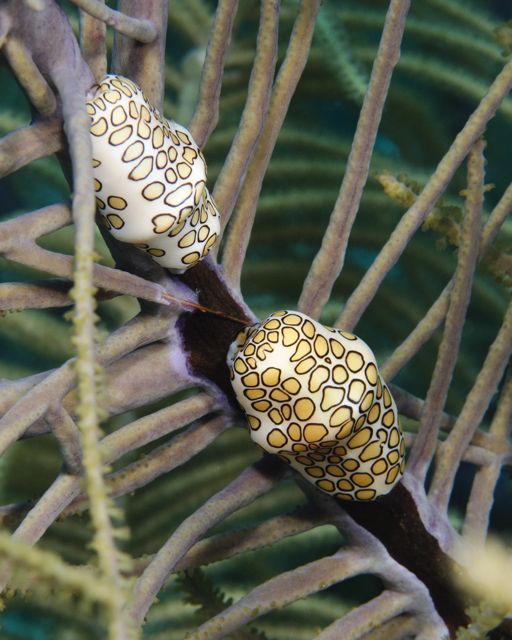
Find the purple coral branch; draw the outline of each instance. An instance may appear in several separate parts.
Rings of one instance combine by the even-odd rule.
[[[141,624],[156,595],[167,578],[184,555],[206,532],[233,512],[252,502],[259,496],[270,490],[282,475],[282,467],[269,458],[264,458],[262,461],[248,468],[218,493],[211,498],[180,524],[176,530],[161,548],[134,585],[132,603],[130,607],[130,614],[136,625]]]
[[[13,405],[9,409],[0,420],[0,451],[4,451],[24,433],[32,424],[45,415],[49,408],[59,402],[75,386],[75,372],[72,359],[66,362],[62,366],[50,373],[34,386]],[[98,361],[105,365],[132,351],[137,346],[158,339],[167,328],[162,326],[162,321],[158,319],[153,319],[153,333],[140,336],[141,330],[147,329],[149,324],[145,318],[139,318],[123,327],[111,335],[98,353]]]
[[[470,299],[474,272],[478,256],[480,228],[484,197],[484,141],[480,140],[474,146],[468,157],[468,170],[466,210],[461,232],[457,265],[450,294],[450,301],[445,322],[445,326],[434,370],[421,415],[419,431],[408,461],[408,471],[417,477],[420,482],[424,479],[436,447],[443,409],[445,404],[456,363],[467,309]]]
[[[189,128],[194,139],[200,148],[204,147],[211,133],[216,127],[219,116],[219,101],[222,82],[222,76],[231,38],[231,34],[238,7],[238,0],[219,0],[211,30],[201,77],[197,104]]]
[[[269,519],[256,526],[214,535],[197,542],[176,565],[174,571],[180,571],[191,568],[203,566],[272,544],[284,539],[312,529],[322,524],[326,524],[331,520],[325,515],[309,505],[298,509],[293,514],[277,516]],[[149,563],[154,556],[147,556],[136,561],[132,574],[139,575]]]
[[[403,217],[357,287],[351,295],[335,325],[349,330],[354,327],[373,298],[383,280],[397,261],[415,232],[433,208],[448,185],[455,172],[468,154],[470,149],[483,133],[488,123],[494,116],[498,108],[509,92],[512,86],[512,62],[508,62],[496,78],[489,90],[457,136],[450,148],[439,163],[435,171],[413,205]]]
[[[309,563],[290,571],[284,572],[268,580],[245,595],[236,603],[210,619],[189,636],[190,640],[217,640],[232,632],[251,621],[273,610],[284,606],[353,576],[371,571],[374,559],[364,549],[342,549],[335,554]]]
[[[169,442],[154,449],[149,453],[138,460],[123,467],[119,470],[106,477],[110,497],[119,497],[130,493],[145,486],[161,476],[184,464],[208,446],[220,435],[233,425],[223,416],[203,421],[197,425],[192,426]],[[66,511],[64,515],[69,515],[85,509],[88,502],[86,494],[81,494],[73,502]]]
[[[456,422],[449,436],[442,446],[436,460],[435,470],[429,493],[430,501],[441,511],[446,511],[454,480],[462,456],[481,421],[497,389],[512,352],[512,303],[510,303],[504,317],[502,325],[494,341],[489,350],[485,361],[467,398]]]
[[[448,309],[450,294],[453,284],[453,277],[433,304],[406,339],[398,346],[390,357],[381,365],[381,372],[385,379],[392,380],[397,374],[430,338],[441,323],[446,315]],[[503,224],[512,210],[512,182],[507,188],[497,204],[494,208],[485,224],[481,234],[478,260],[482,259],[491,246]]]
[[[365,637],[370,631],[377,629],[390,620],[414,608],[414,600],[410,594],[388,590],[364,604],[351,610],[350,612],[327,627],[317,636],[314,640],[338,640],[342,638],[350,638],[354,640]]]
[[[317,318],[328,299],[333,285],[342,269],[351,229],[358,211],[363,189],[367,179],[373,149],[392,75],[400,56],[400,49],[406,18],[410,5],[410,0],[391,0],[387,13],[378,50],[375,59],[368,87],[364,98],[345,173],[331,217],[320,248],[305,279],[298,305],[298,309],[311,316]]]
[[[99,0],[71,0],[72,3],[78,7],[84,12],[110,26],[118,32],[132,39],[142,43],[151,43],[157,38],[158,32],[156,24],[149,20],[133,18],[120,11],[112,10]]]
[[[37,120],[29,126],[16,130],[0,139],[0,177],[4,177],[14,172],[33,161],[59,151],[64,145],[62,133],[62,123],[60,118],[53,118]]]
[[[81,9],[80,12],[80,43],[82,54],[97,82],[106,74],[107,68],[106,22]],[[104,0],[100,0],[104,5]]]
[[[475,475],[467,505],[465,517],[462,531],[464,538],[473,544],[480,546],[484,544],[488,530],[490,513],[493,505],[493,495],[504,464],[511,464],[511,447],[509,439],[512,428],[512,376],[509,376],[503,387],[495,415],[489,429],[489,434],[492,441],[490,448],[492,452],[491,460],[482,465]]]
[[[257,39],[256,54],[248,85],[246,101],[237,132],[215,185],[213,196],[220,210],[222,227],[226,225],[230,217],[241,189],[243,179],[266,120],[271,93],[273,73],[277,58],[280,0],[260,0],[260,23]]]
[[[284,60],[281,65],[273,88],[268,113],[263,130],[248,168],[244,183],[240,193],[223,252],[223,266],[227,280],[233,288],[239,290],[241,273],[249,241],[264,177],[291,101],[309,56],[316,16],[319,8],[319,1],[302,1],[295,20]]]
[[[163,104],[164,86],[165,56],[166,31],[168,8],[168,0],[119,0],[118,4],[119,12],[126,17],[131,16],[138,20],[149,21],[156,29],[156,37],[150,41],[142,44],[127,36],[117,33],[112,58],[112,72],[127,76],[143,88],[145,93],[151,104],[161,109]]]

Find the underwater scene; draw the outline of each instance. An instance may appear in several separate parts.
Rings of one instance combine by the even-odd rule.
[[[512,141],[512,4],[502,0],[11,0],[0,3],[0,412],[0,640],[410,640],[512,638],[512,475],[512,217],[511,147]]]

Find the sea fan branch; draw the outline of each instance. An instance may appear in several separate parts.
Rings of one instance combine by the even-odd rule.
[[[474,272],[478,255],[481,218],[484,198],[484,153],[485,143],[481,140],[475,144],[468,157],[468,168],[466,210],[461,232],[457,265],[450,294],[450,301],[445,322],[445,327],[432,377],[421,416],[419,432],[412,449],[408,463],[408,469],[421,483],[424,479],[436,446],[441,418],[458,355],[466,313],[470,298]]]
[[[368,632],[380,626],[391,619],[413,609],[415,604],[409,594],[386,590],[370,601],[354,609],[322,631],[314,640],[337,640],[341,638],[355,640],[366,637]]]
[[[8,36],[3,46],[3,50],[13,71],[35,109],[44,116],[49,116],[55,111],[57,104],[55,95],[33,60],[30,51],[26,48],[22,42],[15,37]]]
[[[135,622],[140,624],[158,592],[179,561],[198,539],[216,524],[222,521],[231,513],[254,501],[257,497],[270,490],[279,479],[283,472],[282,465],[269,458],[264,458],[262,461],[248,468],[237,478],[227,485],[223,490],[216,494],[179,525],[177,529],[161,548],[135,584],[130,612]]]
[[[112,71],[129,77],[142,87],[150,103],[157,107],[161,110],[163,105],[165,57],[166,29],[168,12],[168,0],[119,0],[118,5],[120,11],[126,17],[130,16],[140,21],[149,21],[156,30],[156,37],[149,42],[145,43],[138,42],[132,38],[123,36],[120,32],[116,33],[112,58]]]
[[[299,301],[298,309],[317,319],[328,298],[333,285],[343,266],[347,244],[352,226],[359,208],[361,197],[367,178],[374,145],[393,71],[400,57],[400,48],[406,18],[410,4],[409,0],[392,0],[389,6],[378,50],[365,96],[342,184],[320,249],[315,257],[305,281]]]
[[[227,280],[237,290],[240,286],[240,277],[254,219],[264,176],[270,162],[270,158],[286,115],[289,105],[305,66],[307,60],[315,23],[315,18],[319,8],[319,2],[301,2],[298,15],[295,21],[285,57],[280,67],[272,93],[268,116],[247,173],[239,198],[234,218],[230,226],[223,255],[223,265]]]
[[[509,437],[512,430],[512,376],[509,376],[503,387],[495,415],[490,427],[489,433],[493,440],[495,449],[502,452],[495,455],[492,461],[478,470],[473,481],[471,492],[467,504],[465,518],[462,531],[463,535],[470,543],[482,546],[486,538],[490,514],[493,504],[493,495],[507,455],[510,457]]]
[[[32,124],[12,132],[0,139],[0,177],[4,177],[14,172],[33,161],[59,151],[63,147],[62,124],[60,118],[50,118],[36,121]]]
[[[504,67],[477,108],[470,117],[441,161],[427,184],[414,204],[404,216],[393,232],[385,245],[349,299],[336,322],[336,326],[351,329],[356,325],[360,317],[374,296],[383,279],[399,258],[413,234],[431,210],[448,185],[454,173],[466,156],[472,146],[482,134],[488,122],[494,115],[497,109],[512,87],[512,62],[508,62]]]
[[[277,54],[280,0],[261,0],[260,24],[258,33],[255,58],[249,82],[244,110],[241,117],[239,127],[216,183],[213,195],[221,214],[222,227],[225,227],[230,217],[242,186],[242,182],[256,145],[261,135],[267,115]]]
[[[436,466],[429,493],[429,497],[435,506],[441,510],[446,510],[455,477],[462,455],[484,415],[503,375],[505,368],[512,353],[512,303],[510,303],[505,315],[502,326],[488,352],[486,359],[468,396],[455,425],[436,458]]]
[[[187,462],[205,448],[226,430],[232,426],[224,417],[217,417],[191,427],[168,443],[156,448],[139,460],[127,465],[107,477],[109,494],[114,497],[120,497],[147,485],[155,479]],[[77,512],[87,506],[87,496],[79,496],[68,508],[65,515]]]
[[[282,573],[260,585],[243,597],[239,601],[205,623],[194,632],[188,636],[188,640],[216,640],[225,636],[240,627],[274,609],[283,607],[288,604],[358,574],[372,571],[374,559],[360,549],[343,549],[334,555],[311,562],[296,569]]]
[[[194,545],[176,565],[175,571],[183,570],[203,566],[272,544],[285,538],[299,534],[329,522],[329,517],[309,505],[298,509],[292,514],[278,516],[265,521],[257,526],[214,535],[204,539]],[[134,564],[133,574],[139,575],[149,563],[153,556],[139,558]]]
[[[72,3],[93,17],[104,22],[120,33],[130,38],[146,44],[151,43],[156,39],[158,32],[156,25],[149,20],[133,18],[120,11],[116,11],[107,7],[104,3],[99,0],[71,0]]]
[[[200,83],[198,99],[194,114],[189,127],[193,137],[201,149],[204,147],[211,133],[217,125],[219,114],[219,102],[224,66],[231,38],[232,29],[238,6],[238,0],[220,0],[218,4],[210,34],[210,38],[206,52],[206,56]]]
[[[80,44],[84,59],[87,62],[96,81],[100,81],[107,72],[106,23],[102,20],[81,9],[80,12]],[[98,4],[105,4],[105,0],[98,0]]]
[[[448,309],[450,293],[453,283],[453,278],[445,287],[437,299],[405,340],[397,347],[393,353],[382,365],[381,372],[385,379],[392,380],[405,365],[429,339],[444,319]],[[479,252],[479,261],[485,255],[512,209],[512,184],[510,184],[497,204],[492,211],[482,230]]]

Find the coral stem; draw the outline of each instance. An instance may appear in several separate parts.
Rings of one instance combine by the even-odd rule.
[[[145,570],[135,583],[130,613],[135,622],[140,625],[159,590],[175,566],[196,541],[216,524],[235,511],[252,502],[258,497],[272,488],[282,473],[281,465],[276,465],[275,461],[265,457],[261,462],[246,469],[243,473],[205,503],[183,522],[161,548]]]
[[[232,29],[238,6],[238,0],[220,0],[218,3],[213,24],[210,33],[210,37],[206,52],[206,56],[201,78],[198,100],[192,120],[189,127],[194,139],[200,148],[204,147],[211,133],[215,129],[219,115],[219,100],[224,66],[230,42]]]
[[[248,86],[246,103],[240,121],[239,127],[216,183],[213,195],[221,214],[222,228],[226,225],[231,215],[242,185],[242,181],[262,130],[267,114],[270,99],[273,75],[277,57],[280,0],[261,0],[260,23],[257,40],[256,54]]]
[[[490,348],[485,361],[470,392],[455,424],[448,438],[443,444],[436,458],[435,470],[429,493],[429,498],[438,509],[445,511],[448,505],[454,480],[461,458],[484,415],[503,375],[505,368],[512,353],[512,303],[510,303],[505,315],[502,325],[493,343]]]
[[[443,320],[447,312],[451,289],[453,285],[453,277],[443,290],[437,299],[406,339],[398,346],[390,357],[382,364],[381,373],[386,380],[392,380],[405,365],[429,339]],[[512,210],[512,183],[511,183],[491,213],[482,231],[479,250],[479,260],[483,257],[490,247],[504,222]]]
[[[264,176],[291,100],[307,60],[315,23],[315,19],[319,6],[319,1],[306,0],[301,3],[298,15],[295,21],[285,57],[280,67],[272,94],[268,115],[240,194],[235,214],[231,223],[223,254],[223,265],[227,280],[234,287],[239,289],[241,272],[257,207]]]
[[[72,0],[70,1],[83,11],[93,17],[104,22],[120,33],[126,36],[143,43],[150,43],[154,41],[158,32],[155,24],[149,20],[132,18],[122,12],[111,9],[99,0]]]
[[[336,323],[336,327],[342,327],[349,330],[353,328],[373,298],[384,278],[400,257],[410,239],[447,187],[453,175],[464,159],[472,146],[482,134],[486,126],[512,87],[512,62],[508,62],[497,77],[487,93],[457,136],[438,166],[417,200],[404,216],[363,278],[348,300]]]
[[[346,170],[332,214],[320,248],[312,264],[303,286],[298,305],[298,309],[317,319],[328,298],[333,286],[343,266],[349,237],[359,206],[364,186],[367,179],[373,149],[393,71],[399,59],[400,49],[406,18],[410,4],[410,0],[391,0],[369,83],[364,99]]]
[[[460,240],[457,265],[450,294],[450,301],[445,323],[445,327],[432,377],[421,416],[419,432],[412,449],[408,463],[408,469],[420,482],[424,481],[429,466],[436,447],[443,408],[445,404],[456,363],[468,304],[470,299],[474,272],[478,255],[480,227],[484,196],[484,141],[481,140],[475,144],[468,157],[468,168],[466,210]]]
[[[106,22],[81,9],[80,12],[80,44],[84,59],[87,62],[96,81],[99,82],[107,72]],[[105,4],[105,0],[98,0],[98,4]]]

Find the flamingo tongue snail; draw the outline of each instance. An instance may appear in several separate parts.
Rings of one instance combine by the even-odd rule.
[[[165,119],[148,101],[139,87],[129,79],[115,75],[106,75],[99,84],[93,86],[86,102],[86,109],[91,118],[90,128],[93,151],[93,170],[97,206],[111,234],[121,241],[133,244],[147,252],[160,265],[180,273],[194,265],[206,256],[219,237],[220,222],[218,212],[206,186],[206,162],[199,148],[185,128],[171,120]]]
[[[278,455],[319,489],[341,500],[369,501],[388,493],[402,476],[404,467],[404,439],[398,423],[397,410],[388,388],[380,376],[373,353],[361,339],[349,333],[326,327],[296,311],[276,311],[260,324],[243,329],[233,344],[228,355],[232,384],[239,403],[246,413],[252,439],[266,451]]]

